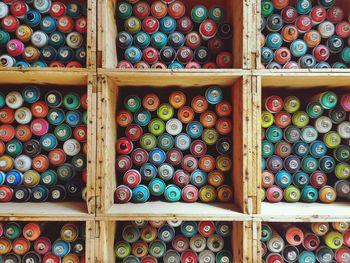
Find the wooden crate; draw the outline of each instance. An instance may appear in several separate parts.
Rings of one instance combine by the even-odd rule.
[[[88,218],[92,218],[95,211],[95,196],[96,144],[96,102],[97,88],[95,75],[77,71],[68,72],[64,69],[58,69],[55,71],[48,71],[43,74],[35,70],[27,70],[0,68],[0,86],[9,85],[26,85],[31,84],[41,86],[43,90],[48,89],[64,87],[82,91],[86,90],[88,97],[88,121],[87,125],[88,133],[88,140],[87,169],[88,173],[87,190],[87,202],[68,202],[54,203],[50,202],[38,203],[2,203],[0,207],[0,217],[18,218],[25,217],[40,219],[41,217],[62,220],[72,220]]]
[[[188,15],[193,6],[200,4],[210,7],[214,4],[224,6],[228,21],[232,22],[233,28],[233,38],[232,42],[233,58],[233,68],[240,69],[248,69],[252,68],[251,62],[255,60],[255,54],[251,55],[250,52],[250,31],[248,26],[251,13],[250,12],[250,0],[218,0],[214,1],[210,0],[203,1],[199,0],[184,1],[183,2],[186,6],[187,13]],[[115,7],[118,0],[98,0],[98,67],[109,69],[116,68],[118,61],[117,55],[120,50],[117,50],[115,42],[118,30],[117,25],[117,21],[115,15]],[[205,72],[208,70],[197,70],[197,72]],[[209,70],[211,71],[222,72],[219,68],[218,70]]]
[[[288,73],[283,70],[278,70],[278,73],[269,71],[264,72],[257,70],[253,72],[253,103],[257,106],[253,107],[254,114],[258,119],[254,120],[257,126],[254,132],[256,138],[254,139],[256,152],[254,153],[256,160],[254,163],[254,171],[256,186],[256,192],[257,202],[254,204],[257,205],[255,218],[267,221],[316,221],[320,220],[333,221],[349,221],[350,217],[348,210],[350,204],[347,202],[337,202],[330,204],[314,203],[308,204],[299,202],[297,203],[291,203],[281,202],[277,203],[261,202],[259,196],[259,192],[261,180],[261,131],[260,122],[262,98],[263,94],[275,91],[279,94],[292,95],[314,93],[333,89],[337,92],[349,92],[350,81],[349,74],[341,71],[333,70],[330,72],[326,73],[321,70],[315,70],[311,73],[305,73],[304,70],[296,70],[292,73]]]
[[[251,177],[251,170],[249,149],[251,144],[250,127],[250,113],[249,109],[251,101],[250,96],[250,77],[225,73],[215,74],[199,74],[184,73],[176,74],[176,79],[172,73],[140,73],[136,75],[130,72],[116,73],[110,72],[105,75],[99,75],[98,107],[99,111],[98,122],[98,149],[97,158],[99,166],[98,170],[97,213],[101,217],[118,220],[131,220],[138,216],[148,219],[154,217],[171,217],[181,219],[202,220],[206,219],[215,220],[241,220],[247,217],[246,213],[252,213],[252,203],[248,195],[248,182]],[[229,204],[181,203],[167,203],[159,201],[136,204],[131,203],[123,204],[114,204],[114,191],[117,185],[115,166],[115,143],[117,132],[115,117],[117,106],[117,100],[120,90],[132,87],[143,87],[145,82],[150,87],[161,90],[170,87],[192,88],[193,92],[197,88],[215,84],[232,89],[233,105],[234,111],[233,115],[234,129],[233,133],[234,141],[233,157],[234,161],[232,179],[234,190],[234,204]]]
[[[96,230],[95,226],[94,221],[90,220],[86,220],[82,218],[69,219],[63,220],[60,218],[53,218],[51,219],[43,217],[39,218],[23,217],[18,217],[14,218],[10,217],[6,217],[0,216],[0,222],[8,222],[12,221],[23,222],[43,222],[47,223],[49,227],[53,224],[53,228],[55,223],[62,223],[62,221],[66,223],[73,222],[80,222],[85,224],[86,237],[85,240],[85,259],[87,263],[92,263],[96,262],[95,260],[94,247],[95,247],[97,243],[95,238],[96,234],[95,232]]]
[[[232,241],[231,241],[233,257],[235,263],[241,263],[256,262],[252,260],[252,253],[251,242],[252,230],[252,225],[251,221],[237,221],[232,223],[232,230],[234,234],[232,236]],[[119,221],[107,221],[100,221],[97,223],[99,231],[98,241],[96,259],[95,263],[112,263],[116,262],[116,259],[114,249],[114,245],[116,241],[116,231],[118,227]],[[144,220],[144,218],[136,218],[139,220]],[[160,219],[155,217],[152,219]]]
[[[251,262],[258,263],[262,263],[263,261],[262,257],[261,244],[261,240],[260,242],[261,236],[261,227],[263,223],[267,223],[271,222],[278,223],[295,223],[296,221],[290,220],[286,220],[282,219],[270,221],[271,220],[262,220],[261,218],[257,218],[253,220],[253,247],[254,251],[253,256],[254,254],[253,261]],[[324,220],[322,219],[310,221],[297,221],[298,223],[299,224],[303,222],[305,223],[308,222],[327,222],[330,224],[333,222],[349,222],[347,217],[342,220]]]
[[[87,23],[86,44],[86,67],[81,69],[75,68],[66,69],[67,72],[76,71],[84,71],[87,69],[93,70],[97,68],[96,62],[97,44],[97,0],[78,0],[77,2],[86,4],[87,12]],[[20,70],[29,71],[53,71],[65,69],[66,68],[24,68]],[[67,3],[72,2],[71,0],[62,0],[61,2]],[[15,67],[9,68],[12,70],[20,69]]]
[[[252,69],[260,69],[262,73],[265,72],[272,72],[277,73],[281,70],[266,70],[262,68],[261,61],[261,57],[260,50],[261,52],[260,41],[261,37],[260,36],[260,32],[259,28],[260,26],[261,8],[261,4],[262,0],[256,0],[258,1],[253,1],[248,5],[251,6],[252,14],[253,19],[250,25],[251,36],[251,53],[256,55],[255,60],[252,64],[256,65],[256,67],[252,67]],[[347,0],[336,0],[336,5],[341,7],[345,12],[345,21],[350,13],[350,6]],[[297,0],[290,0],[289,6],[294,6]],[[314,71],[314,69],[301,69],[305,73]],[[332,72],[332,69],[323,69],[320,71],[327,72]],[[285,72],[293,72],[296,70],[292,70],[282,70]],[[350,72],[350,69],[339,70],[345,72]]]

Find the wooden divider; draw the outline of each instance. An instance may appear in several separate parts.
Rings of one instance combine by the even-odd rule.
[[[215,5],[223,6],[228,21],[232,23],[233,27],[233,32],[232,47],[234,63],[233,68],[238,69],[250,69],[253,67],[252,57],[256,58],[254,53],[253,57],[250,52],[251,33],[248,21],[251,17],[250,0],[209,0],[204,2],[201,0],[193,0],[189,1],[183,1],[186,7],[186,14],[189,15],[191,8],[198,4],[203,4],[209,8]],[[118,24],[115,14],[117,0],[100,0],[98,3],[98,26],[99,30],[98,37],[98,67],[106,69],[115,69],[118,63],[118,55],[121,51],[116,48],[116,39],[118,31]],[[205,69],[200,69],[196,72],[206,73]],[[222,72],[219,68],[216,72]]]

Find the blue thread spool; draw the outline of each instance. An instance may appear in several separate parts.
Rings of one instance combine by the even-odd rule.
[[[149,46],[151,42],[151,38],[150,35],[142,31],[140,31],[134,35],[133,39],[131,38],[133,37],[129,34],[130,35],[131,39],[130,45],[132,44],[132,40],[133,41],[134,45],[139,48],[142,49],[143,49]],[[125,44],[129,44],[128,42]],[[129,41],[129,39],[126,40]],[[126,33],[128,34],[127,32],[124,33]]]
[[[143,127],[148,125],[151,119],[151,115],[148,110],[143,109],[139,109],[134,115],[134,120],[137,125],[143,126]]]
[[[58,143],[57,139],[54,135],[54,134],[49,133],[44,135],[40,138],[40,144],[43,150],[48,151],[50,151],[56,148]]]
[[[301,194],[301,198],[303,202],[310,203],[316,202],[318,198],[318,192],[316,188],[312,186],[306,186],[302,189]]]
[[[198,226],[196,222],[192,221],[184,221],[181,225],[181,232],[185,237],[190,238],[197,234],[198,230]]]
[[[59,257],[63,257],[69,253],[71,249],[71,244],[63,240],[57,240],[53,243],[52,248],[52,253]]]
[[[23,175],[20,171],[16,170],[12,170],[6,173],[5,182],[7,185],[11,187],[15,187],[21,184],[22,184],[23,180]]]
[[[74,127],[75,127],[82,123],[82,116],[80,112],[75,110],[76,111],[68,111],[66,114],[66,121],[69,126]]]
[[[147,163],[143,165],[142,165],[140,169],[140,173],[142,177],[143,180],[150,181],[156,177],[157,173],[157,169],[153,164]]]
[[[166,16],[159,21],[160,31],[166,34],[169,34],[175,31],[176,27],[176,20],[169,16]]]
[[[196,170],[192,172],[190,176],[190,180],[191,184],[192,184],[198,188],[202,187],[203,186],[207,183],[207,174],[201,170],[197,169]]]
[[[134,46],[131,46],[126,49],[124,53],[125,60],[133,64],[137,63],[141,60],[142,56],[142,53],[140,49]]]
[[[67,46],[63,46],[58,49],[57,59],[58,61],[63,63],[67,63],[73,60],[74,56],[74,52],[73,49]]]
[[[304,157],[308,154],[309,150],[309,146],[306,142],[302,141],[297,141],[299,142],[294,143],[293,148],[293,153],[299,157]]]
[[[181,198],[181,189],[177,186],[173,184],[171,184],[167,186],[164,193],[166,200],[170,202],[176,202],[180,200]]]
[[[310,146],[310,154],[315,158],[320,158],[326,155],[327,151],[327,148],[324,142],[318,140],[313,142],[312,142]]]
[[[57,57],[57,50],[54,48],[50,46],[49,46],[42,48],[40,51],[40,56],[42,60],[48,63],[55,61]]]
[[[62,124],[65,119],[65,114],[63,110],[56,108],[54,109],[50,109],[47,116],[47,119],[49,123],[56,126],[60,124]]]
[[[25,102],[29,103],[33,103],[39,100],[40,96],[40,92],[38,88],[35,86],[27,86],[22,92],[22,96]]]
[[[150,196],[150,192],[148,188],[144,185],[139,185],[133,189],[132,192],[132,200],[136,203],[144,203],[148,200]]]
[[[155,148],[149,152],[149,159],[151,163],[157,166],[158,166],[165,162],[166,156],[165,152],[162,150],[158,148]]]
[[[181,63],[174,61],[176,62],[172,62],[172,63],[168,65],[168,69],[184,69],[184,65],[181,64]]]
[[[281,35],[282,34],[276,33],[278,32],[275,32],[268,34],[266,38],[266,46],[271,49],[273,50],[277,49],[281,47],[283,43],[283,39]]]
[[[167,224],[163,226],[158,230],[158,238],[163,241],[167,243],[171,242],[173,239],[175,235],[175,229]]]
[[[163,195],[165,191],[166,185],[164,181],[158,178],[155,178],[151,180],[148,186],[148,188],[152,196],[159,196]]]
[[[277,185],[284,189],[290,185],[291,185],[292,181],[292,177],[290,173],[284,170],[280,170],[275,176],[275,181]]]
[[[41,14],[37,11],[33,9],[31,10],[30,10],[25,14],[24,21],[26,24],[32,28],[33,28],[39,25],[41,20]]]
[[[310,181],[309,175],[301,171],[299,171],[295,173],[293,177],[293,184],[299,188],[301,188],[301,189],[308,185]]]
[[[46,16],[41,20],[40,25],[41,30],[45,32],[46,33],[51,33],[56,30],[56,21],[53,17],[49,16]]]
[[[41,185],[35,186],[37,187],[32,188],[31,197],[31,201],[36,202],[43,202],[47,200],[49,193],[48,189],[45,187]]]

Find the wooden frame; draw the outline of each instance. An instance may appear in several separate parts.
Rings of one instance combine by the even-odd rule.
[[[51,85],[70,86],[74,89],[81,88],[86,89],[88,96],[88,121],[87,125],[88,133],[88,141],[87,168],[88,172],[87,193],[87,202],[70,202],[54,203],[50,202],[40,203],[14,203],[2,203],[0,207],[0,217],[21,218],[21,217],[38,218],[47,218],[67,220],[90,218],[95,211],[95,182],[96,154],[96,103],[97,88],[96,85],[96,75],[77,71],[68,72],[65,70],[49,71],[43,74],[36,71],[28,70],[24,70],[0,69],[0,85],[21,85],[29,84],[42,85],[44,89]]]
[[[305,221],[305,222],[322,220],[331,221],[350,221],[350,215],[348,212],[349,202],[337,202],[330,204],[314,203],[310,204],[300,203],[294,203],[294,204],[282,202],[274,204],[266,202],[261,202],[259,195],[261,176],[261,129],[260,124],[255,129],[256,136],[255,141],[255,148],[257,152],[253,155],[256,157],[256,162],[254,162],[254,175],[258,178],[254,179],[257,185],[256,189],[257,205],[256,213],[253,218],[268,221]],[[317,70],[312,73],[305,73],[302,71],[297,71],[292,73],[288,73],[280,69],[276,75],[275,72],[262,72],[257,70],[253,72],[253,88],[253,102],[259,106],[253,107],[254,113],[260,119],[261,113],[261,105],[262,95],[265,91],[270,92],[275,89],[284,88],[278,92],[291,95],[306,89],[311,92],[316,92],[329,89],[336,89],[349,90],[350,80],[350,74],[337,71],[333,71],[330,73],[326,73],[321,70]],[[261,120],[257,120],[253,121],[258,124]]]
[[[130,220],[136,217],[150,218],[156,216],[160,218],[171,217],[179,219],[241,220],[247,217],[246,213],[253,213],[252,202],[248,195],[248,186],[251,175],[251,170],[249,149],[251,144],[249,133],[250,123],[250,77],[239,74],[201,74],[195,75],[188,73],[177,74],[176,79],[172,73],[158,73],[151,74],[141,73],[136,75],[130,72],[118,73],[111,72],[105,75],[99,75],[100,81],[98,95],[98,106],[99,110],[98,123],[98,151],[97,155],[99,168],[98,169],[97,213],[99,218],[121,220]],[[113,192],[116,187],[115,156],[115,144],[116,132],[115,115],[117,104],[117,97],[120,89],[132,86],[143,86],[145,82],[150,87],[164,89],[168,86],[178,86],[182,88],[204,87],[212,84],[232,87],[232,93],[234,109],[234,129],[233,133],[234,141],[234,152],[233,183],[234,187],[234,204],[230,204],[180,203],[165,203],[156,201],[143,204],[114,204]],[[246,131],[247,136],[243,136],[243,131]]]
[[[87,22],[86,45],[86,67],[82,68],[54,68],[50,67],[46,68],[31,68],[10,67],[5,69],[15,70],[32,71],[64,71],[68,72],[75,71],[81,71],[92,70],[96,70],[97,66],[96,60],[97,48],[97,0],[81,0],[77,2],[86,2],[87,6]],[[0,71],[4,68],[0,67]],[[62,2],[67,2],[66,0]]]
[[[78,222],[85,223],[86,238],[85,239],[85,259],[87,263],[92,263],[96,262],[95,259],[95,253],[94,249],[96,245],[96,239],[95,241],[96,231],[94,221],[90,220],[85,220],[81,218],[70,219],[66,220],[62,220],[62,218],[53,218],[51,219],[42,217],[33,219],[32,217],[19,217],[15,218],[9,217],[1,217],[0,215],[0,222],[18,221],[25,222],[25,221],[30,222],[38,222],[40,221],[48,223],[48,224],[53,223],[61,222],[63,221],[68,223],[69,222]]]
[[[242,263],[255,262],[251,260],[252,256],[251,249],[251,239],[253,230],[251,221],[237,221],[232,223],[232,227],[233,233],[231,242],[234,261],[233,262],[238,263]],[[114,263],[115,261],[114,245],[116,236],[116,230],[120,221],[109,221],[99,221],[98,226],[100,235],[98,236],[99,244],[96,256],[96,263]],[[145,220],[142,218],[137,218],[140,220]]]
[[[222,0],[210,1],[192,0],[190,1],[183,1],[186,6],[187,10],[191,10],[192,7],[197,4],[204,4],[210,6],[214,4],[225,6],[226,15],[228,16],[228,20],[232,22],[234,33],[232,47],[234,55],[234,68],[239,69],[247,69],[256,68],[252,64],[255,59],[255,54],[250,54],[250,36],[251,32],[248,26],[248,22],[251,13],[250,6],[250,0]],[[117,50],[115,42],[117,34],[117,22],[115,16],[115,7],[117,0],[99,0],[98,5],[98,67],[106,69],[111,69],[116,68],[118,62],[117,59]],[[207,72],[207,70],[200,69],[196,72]],[[220,72],[222,71],[219,69],[213,71]]]
[[[309,221],[307,220],[298,221],[288,220],[289,219],[283,220],[284,219],[270,221],[270,220],[255,219],[252,221],[253,227],[253,251],[254,249],[253,257],[253,261],[251,262],[258,263],[262,263],[262,253],[260,244],[261,234],[261,227],[263,223],[267,223],[271,222],[278,223],[293,223],[298,222],[302,223],[319,222],[326,222],[330,223],[335,222],[349,222],[347,218],[347,220],[323,220],[321,219]]]
[[[251,40],[251,53],[256,55],[255,60],[252,64],[256,66],[250,69],[258,69],[263,74],[267,72],[279,73],[280,72],[295,72],[295,70],[267,70],[262,68],[261,62],[260,45],[260,29],[259,31],[260,24],[261,8],[261,4],[262,0],[255,0],[257,1],[252,0],[250,4],[252,12],[253,19],[251,24],[250,22]],[[345,18],[350,12],[350,7],[347,0],[336,0],[336,5],[341,7],[346,13]],[[324,72],[333,72],[335,69],[324,69],[320,70],[308,69],[302,69],[297,71],[305,73],[317,71]],[[294,7],[296,0],[291,0],[289,5]],[[345,72],[350,72],[350,68],[349,69],[339,70]]]

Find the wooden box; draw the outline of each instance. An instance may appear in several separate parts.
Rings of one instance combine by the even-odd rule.
[[[253,92],[253,103],[257,105],[253,109],[256,119],[252,121],[256,123],[254,142],[255,140],[254,155],[256,160],[254,163],[254,173],[256,176],[255,185],[257,199],[257,215],[253,216],[265,220],[282,220],[307,221],[328,220],[332,221],[345,220],[349,221],[350,216],[346,209],[349,207],[349,202],[335,202],[330,204],[320,203],[291,203],[281,202],[277,203],[261,202],[259,194],[261,179],[261,128],[260,121],[262,102],[262,98],[269,94],[286,95],[295,95],[301,98],[305,95],[309,97],[312,94],[317,94],[322,91],[333,90],[338,94],[349,92],[350,80],[347,74],[339,73],[335,71],[331,73],[324,73],[321,71],[316,71],[312,73],[307,73],[297,70],[293,73],[287,73],[283,70],[279,70],[277,75],[273,72],[255,72],[252,81],[256,87]]]
[[[136,75],[132,73],[126,72],[122,73],[109,73],[105,75],[100,75],[98,109],[99,107],[98,150],[98,201],[97,208],[99,216],[103,216],[117,220],[130,220],[136,217],[150,218],[154,216],[161,217],[170,217],[185,219],[237,220],[246,216],[241,213],[252,213],[252,202],[248,188],[249,181],[251,177],[250,152],[251,143],[249,134],[251,130],[249,126],[251,117],[249,109],[251,100],[249,96],[250,92],[250,78],[245,76],[228,74],[224,73],[209,75],[181,73],[174,78],[173,74],[169,73],[154,74],[140,73]],[[233,167],[232,180],[234,199],[233,204],[184,203],[180,202],[168,203],[157,201],[140,204],[129,203],[125,204],[114,204],[114,191],[117,185],[115,165],[116,155],[115,142],[118,128],[115,121],[118,97],[121,90],[133,87],[144,87],[146,82],[148,87],[159,89],[159,93],[168,87],[178,87],[193,92],[198,88],[210,85],[217,85],[231,89],[233,101],[233,140],[234,144],[233,153]]]
[[[278,73],[280,70],[268,69],[263,69],[261,62],[261,55],[260,53],[261,49],[260,45],[261,41],[261,37],[259,27],[260,29],[261,8],[261,4],[262,0],[256,0],[258,1],[253,1],[250,5],[252,9],[253,23],[250,24],[251,26],[252,37],[251,40],[254,44],[251,45],[253,55],[256,54],[254,64],[256,65],[256,69],[260,69],[261,72],[269,72]],[[344,21],[348,21],[347,18],[350,14],[350,6],[347,0],[335,0],[335,6],[341,7],[344,11]],[[301,69],[301,71],[305,72],[315,72],[320,71],[319,69]],[[289,3],[290,6],[294,6],[297,0],[290,0]],[[343,72],[349,72],[350,69],[342,69],[340,70],[338,69],[334,71]],[[333,72],[335,69],[322,69],[321,71],[326,72]],[[287,69],[283,72],[293,72],[296,70]],[[254,67],[251,68],[254,69]],[[314,2],[316,1],[311,1]]]
[[[14,221],[25,224],[31,222],[41,222],[45,223],[45,227],[49,228],[51,227],[56,228],[58,223],[61,226],[65,224],[70,222],[75,223],[73,222],[85,224],[85,261],[88,263],[92,263],[96,262],[95,258],[95,254],[94,248],[96,247],[97,243],[95,239],[96,234],[95,232],[96,230],[94,221],[90,220],[86,220],[82,218],[69,219],[65,218],[61,218],[59,217],[50,219],[44,216],[39,218],[25,217],[12,217],[0,216],[0,223],[7,224],[5,223]],[[53,242],[56,240],[50,240]],[[33,248],[32,246],[31,250],[32,252]]]
[[[82,219],[91,217],[95,210],[95,169],[96,165],[94,161],[96,154],[96,101],[96,76],[81,72],[68,72],[59,69],[41,74],[35,71],[27,71],[7,69],[0,69],[0,86],[5,87],[4,90],[8,90],[11,86],[22,85],[20,86],[31,85],[37,85],[43,94],[47,90],[55,88],[65,90],[70,89],[71,91],[75,90],[79,93],[87,92],[88,96],[88,124],[87,122],[88,135],[87,174],[88,172],[87,187],[87,201],[75,202],[62,202],[54,203],[50,202],[38,203],[2,203],[0,207],[0,217],[29,217],[32,219],[36,218],[40,220],[41,217],[50,218],[53,220],[65,219],[73,220]]]
[[[252,250],[251,246],[252,228],[252,223],[249,221],[238,221],[236,222],[232,222],[232,230],[233,232],[231,244],[232,247],[231,252],[233,255],[233,262],[238,263],[243,263],[254,262],[256,261],[252,261]],[[116,258],[114,250],[114,245],[116,241],[118,241],[119,236],[116,235],[117,231],[120,221],[99,221],[97,225],[99,229],[98,246],[96,257],[96,263],[112,263],[116,262]],[[136,218],[139,220],[144,220],[141,218]],[[153,219],[157,219],[155,216]]]
[[[299,226],[305,227],[310,226],[310,222],[326,222],[330,224],[330,226],[332,222],[349,222],[349,217],[341,219],[341,218],[334,220],[322,219],[299,221],[300,220],[295,221],[294,218],[284,219],[263,220],[261,218],[257,218],[253,220],[252,226],[253,238],[253,251],[254,249],[253,256],[254,254],[252,263],[253,262],[260,263],[264,262],[262,257],[263,253],[261,246],[261,230],[262,224],[267,223],[273,223],[275,227],[276,225],[290,223],[294,225],[296,221],[297,222],[298,222],[297,226],[301,227]],[[321,244],[324,242],[320,237],[322,243]]]
[[[97,28],[96,24],[97,18],[97,0],[78,0],[77,2],[86,4],[87,26],[87,32],[85,35],[86,39],[85,43],[86,47],[86,64],[85,68],[77,69],[79,68],[70,68],[66,69],[61,67],[59,70],[64,70],[68,72],[73,71],[83,71],[87,69],[96,69],[96,55],[97,51],[96,47],[97,41]],[[21,70],[28,71],[55,71],[58,69],[50,67],[44,68],[34,68],[30,67],[28,68],[24,68]],[[60,2],[68,3],[73,1],[71,0],[64,0]],[[29,44],[25,44],[26,47]],[[12,69],[16,69],[13,66]]]
[[[232,47],[233,55],[233,68],[238,69],[249,69],[253,66],[250,64],[254,61],[255,53],[252,57],[250,53],[250,32],[248,29],[248,21],[250,18],[250,7],[248,4],[249,0],[220,0],[214,1],[208,0],[204,1],[196,0],[191,0],[189,1],[182,1],[186,7],[186,15],[190,13],[190,11],[195,5],[200,4],[204,5],[209,8],[214,5],[219,5],[224,7],[227,20],[233,24],[233,31]],[[99,8],[98,13],[98,67],[106,69],[115,69],[118,63],[118,53],[122,52],[116,48],[116,38],[118,31],[117,19],[115,13],[117,0],[99,0],[98,3]],[[195,70],[198,72],[209,71],[207,70]],[[217,69],[219,70],[213,70],[219,72],[223,70]]]

